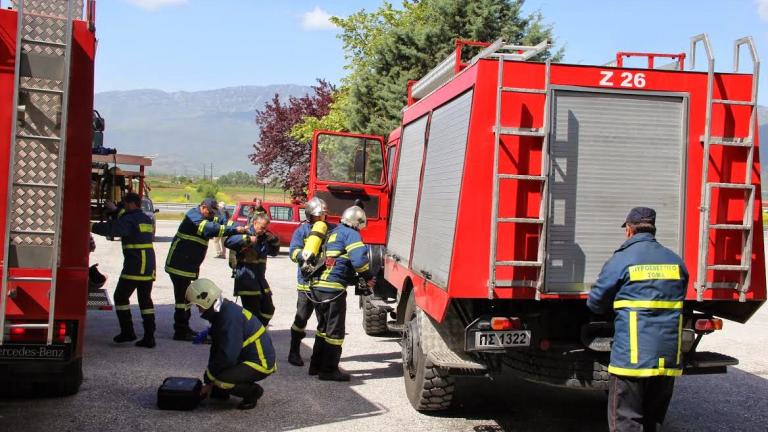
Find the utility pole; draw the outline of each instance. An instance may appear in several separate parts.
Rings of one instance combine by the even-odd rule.
[[[203,169],[203,181],[207,180],[206,179],[206,168],[205,164],[202,165]]]
[[[212,183],[213,181],[213,163],[211,163],[210,166],[210,179]]]

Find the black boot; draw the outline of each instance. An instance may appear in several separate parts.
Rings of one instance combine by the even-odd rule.
[[[319,374],[319,379],[327,381],[337,381],[344,382],[350,380],[350,375],[338,368],[342,350],[342,346],[338,345],[327,344],[325,348],[323,364]]]
[[[121,343],[133,341],[137,339],[137,337],[134,331],[133,326],[130,309],[123,310],[117,310],[116,312],[120,328],[120,333],[112,339],[116,343]]]
[[[237,409],[244,410],[252,409],[256,407],[258,399],[263,395],[264,391],[260,385],[256,383],[244,384],[238,385],[233,389],[232,393],[243,398],[241,402],[237,405]]]
[[[326,341],[320,336],[316,335],[308,371],[308,374],[313,376],[319,373],[323,363],[323,358],[326,345]]]
[[[136,342],[136,347],[154,348],[156,344],[154,336],[155,330],[155,319],[154,312],[150,314],[142,314],[143,322],[144,333],[142,339]]]
[[[300,354],[301,342],[306,333],[291,330],[291,337],[290,350],[288,358],[288,362],[293,365],[298,366],[303,366],[304,362]]]
[[[213,386],[210,393],[210,397],[215,400],[224,401],[228,400],[230,396],[230,392],[227,390],[222,389],[216,386]]]
[[[174,331],[173,340],[192,341],[197,334],[189,326],[189,322],[191,315],[191,313],[189,309],[176,308],[174,312]]]

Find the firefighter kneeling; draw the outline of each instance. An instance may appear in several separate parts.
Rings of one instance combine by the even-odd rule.
[[[328,234],[325,250],[325,264],[310,278],[311,297],[316,306],[318,325],[309,371],[310,375],[319,374],[319,380],[349,381],[350,375],[340,370],[339,365],[345,333],[346,297],[346,286],[355,284],[355,280],[351,280],[356,273],[366,281],[370,288],[376,283],[369,269],[368,248],[362,241],[359,231],[366,226],[366,215],[360,207],[354,206],[345,210],[341,218],[341,223]]]
[[[255,315],[232,302],[221,297],[221,289],[208,279],[198,279],[189,285],[185,296],[188,303],[196,305],[202,317],[211,323],[210,334],[212,341],[208,366],[204,378],[206,384],[201,391],[201,396],[210,395],[213,399],[227,400],[230,394],[243,398],[237,409],[253,409],[264,391],[257,383],[276,371],[275,354],[271,340],[265,328]]]

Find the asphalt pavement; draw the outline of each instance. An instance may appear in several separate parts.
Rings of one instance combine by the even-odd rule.
[[[201,377],[206,365],[209,346],[171,340],[172,332],[173,296],[171,282],[162,267],[178,222],[158,221],[156,248],[158,259],[158,277],[153,292],[158,322],[157,347],[152,350],[111,342],[118,329],[113,311],[91,311],[88,316],[84,366],[85,379],[78,395],[60,398],[0,400],[0,431],[194,431],[198,430],[245,431],[278,431],[282,430],[339,431],[595,431],[606,430],[604,393],[562,389],[509,378],[494,380],[479,378],[458,380],[454,411],[440,414],[420,414],[413,410],[405,397],[398,337],[367,337],[362,330],[358,299],[350,293],[342,367],[354,374],[351,383],[322,382],[306,374],[306,369],[287,364],[289,330],[295,310],[295,267],[284,252],[268,262],[267,276],[273,290],[277,313],[269,328],[278,356],[278,372],[262,382],[266,392],[253,411],[235,410],[236,401],[222,402],[207,401],[192,412],[159,411],[155,405],[157,388],[166,376]],[[768,427],[768,307],[759,311],[746,326],[727,321],[724,330],[703,340],[702,349],[721,352],[740,358],[741,364],[724,375],[682,377],[678,379],[664,431],[767,431]],[[119,243],[97,238],[97,250],[90,257],[109,278],[107,285],[112,293],[122,262]],[[226,260],[214,258],[215,249],[212,241],[200,274],[215,281],[231,299],[233,283]],[[307,360],[313,341],[313,331],[303,342],[302,355]],[[141,326],[134,295],[132,299],[135,326],[140,336]],[[206,324],[193,311],[193,328],[203,329]],[[314,317],[307,328],[315,327]]]

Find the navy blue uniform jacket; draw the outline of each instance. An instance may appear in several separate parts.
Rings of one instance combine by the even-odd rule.
[[[165,270],[169,274],[191,279],[197,279],[200,266],[206,255],[209,238],[226,236],[236,233],[237,226],[233,224],[220,224],[215,221],[206,220],[197,207],[188,211],[181,223],[171,245],[166,261]]]
[[[155,281],[156,266],[155,255],[153,247],[153,226],[151,218],[140,209],[128,211],[121,211],[116,218],[107,222],[93,224],[90,231],[95,234],[105,236],[120,237],[124,258],[123,267],[120,278],[128,280],[143,281]]]

